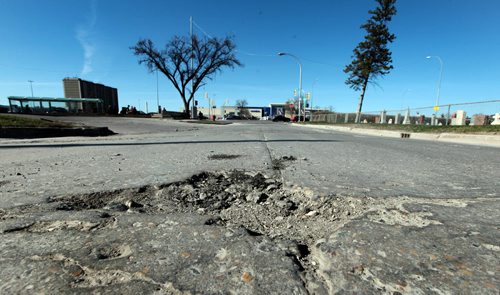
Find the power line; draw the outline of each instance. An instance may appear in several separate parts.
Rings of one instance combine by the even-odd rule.
[[[237,49],[234,51],[241,53],[245,55],[251,56],[262,57],[275,57],[278,55],[274,54],[275,55],[267,54],[260,54],[252,53],[244,51]]]
[[[212,39],[214,38],[211,36],[202,28],[193,20],[194,21],[192,21],[195,26],[206,36]]]

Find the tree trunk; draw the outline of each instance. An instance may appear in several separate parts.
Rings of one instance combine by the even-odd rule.
[[[363,105],[363,101],[367,86],[368,82],[369,79],[367,78],[364,83],[363,86],[360,96],[360,98],[356,115],[355,122],[356,123],[360,123],[362,106]]]

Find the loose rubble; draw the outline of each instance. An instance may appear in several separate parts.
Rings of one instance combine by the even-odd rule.
[[[349,224],[363,218],[369,225],[392,226],[420,229],[442,223],[433,219],[433,213],[424,210],[427,203],[454,208],[465,208],[470,201],[431,200],[405,197],[381,198],[376,199],[365,196],[318,194],[306,188],[285,186],[277,175],[270,176],[257,172],[235,170],[229,171],[199,173],[183,181],[157,186],[146,186],[138,188],[60,197],[50,197],[43,203],[0,210],[0,232],[4,234],[25,233],[43,233],[67,231],[95,232],[116,227],[119,218],[133,219],[135,215],[147,219],[133,224],[133,228],[157,228],[157,223],[145,221],[157,217],[181,214],[188,216],[196,215],[203,218],[205,227],[226,229],[232,232],[243,232],[249,236],[262,238],[265,242],[259,252],[282,251],[295,265],[303,282],[303,287],[311,293],[325,294],[340,287],[331,285],[331,276],[343,275],[332,271],[329,255],[336,255],[335,249],[325,246],[337,243],[336,235]],[[111,243],[92,250],[90,254],[99,260],[112,260],[133,256],[128,245]],[[72,270],[67,270],[79,279],[85,272],[99,275],[100,271],[82,268],[76,263],[71,263]],[[38,220],[42,213],[59,214],[71,214],[71,220]],[[120,272],[109,276],[110,283],[122,278],[129,281],[140,280],[134,274]],[[365,267],[359,266],[351,273],[369,282],[371,273]],[[250,284],[257,278],[248,270],[238,275],[242,283]],[[82,283],[72,282],[73,286],[101,286],[93,276]],[[273,167],[279,168],[288,161],[294,161],[295,157],[285,157],[273,162]],[[218,260],[224,260],[228,254],[224,247],[213,256]],[[424,204],[414,212],[407,211],[406,204]],[[386,284],[383,288],[397,292],[403,290]],[[376,256],[387,258],[386,251],[377,251]],[[192,255],[183,251],[180,256],[187,259]],[[86,212],[91,214],[77,218]]]

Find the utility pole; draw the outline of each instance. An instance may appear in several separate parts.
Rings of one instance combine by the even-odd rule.
[[[299,99],[298,98],[299,104],[298,110],[299,114],[299,120],[297,121],[300,121],[301,115],[302,95],[302,65],[299,59],[299,58],[294,55],[293,54],[280,52],[279,54],[278,52],[278,56],[283,56],[287,55],[293,58],[298,63],[299,67],[299,91],[298,95]],[[304,123],[305,121],[305,109],[304,111]]]
[[[314,94],[314,87],[318,80],[319,82],[319,79],[317,78],[313,81],[311,95],[310,100],[309,104],[310,102],[309,109],[310,107],[311,119],[312,119],[313,102]]]
[[[31,80],[28,80],[29,84],[30,82],[31,93],[31,97],[34,97],[33,92],[33,88],[32,83],[35,81]]]
[[[211,101],[209,97],[208,92],[205,92],[205,97],[208,101],[208,115],[210,119],[211,117]]]
[[[156,82],[157,86],[156,84],[157,88],[156,86],[157,90],[156,88],[157,92],[156,90],[157,94],[157,109],[159,114],[160,112],[159,96],[159,91],[158,76],[158,69],[156,69],[156,80],[157,84]]]
[[[194,53],[193,46],[193,19],[191,15],[190,18],[190,32],[191,52],[191,63],[190,61],[191,67],[191,71],[192,71],[194,67],[193,58],[193,51]],[[191,89],[192,103],[192,107],[191,118],[194,119],[195,119],[195,99],[193,91],[194,91],[194,85],[193,80],[195,79],[192,79],[191,82]]]
[[[426,59],[436,58],[439,61],[440,65],[440,72],[438,81],[437,86],[437,91],[436,100],[434,108],[435,114],[435,121],[431,122],[431,125],[438,125],[436,124],[437,120],[437,113],[439,109],[439,102],[441,85],[442,81],[443,71],[443,60],[438,56],[427,56]]]

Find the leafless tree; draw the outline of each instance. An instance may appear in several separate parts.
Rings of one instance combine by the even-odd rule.
[[[248,103],[246,99],[241,99],[243,100],[237,100],[236,102],[236,106],[239,111],[240,116],[245,118],[250,119],[251,117],[251,115],[248,109],[247,110]]]
[[[139,57],[139,64],[145,64],[150,72],[158,70],[165,75],[179,93],[183,101],[185,113],[189,113],[189,107],[191,102],[194,98],[195,93],[204,85],[206,80],[210,80],[225,67],[230,68],[234,68],[243,64],[235,57],[236,46],[232,37],[218,38],[206,38],[200,39],[195,34],[192,38],[180,36],[175,36],[166,44],[164,49],[160,50],[156,49],[152,41],[148,39],[140,39],[135,46],[131,47],[135,55]]]

